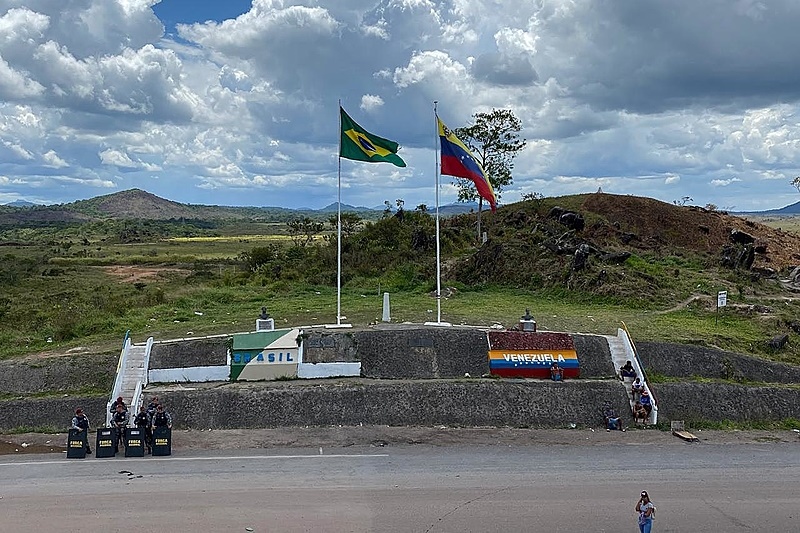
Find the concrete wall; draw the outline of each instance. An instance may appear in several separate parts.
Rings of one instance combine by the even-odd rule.
[[[572,334],[572,337],[580,364],[581,371],[580,378],[609,378],[615,376],[615,369],[611,357],[610,350],[607,339],[603,336],[593,335]]]
[[[646,342],[636,342],[636,348],[647,372],[653,372],[672,377],[685,377],[700,376],[709,378],[738,379],[769,383],[800,383],[800,367],[767,361],[756,357],[693,345]]]
[[[0,361],[0,393],[23,394],[64,391],[76,391],[84,389],[112,390],[119,354],[112,355],[72,355],[68,356],[6,361]]]
[[[670,420],[683,420],[688,421],[700,419],[718,421],[728,420],[741,422],[762,421],[774,421],[792,418],[800,420],[800,389],[787,387],[773,386],[758,387],[730,384],[708,384],[692,382],[655,384],[654,388],[659,400],[659,420],[663,422]]]
[[[218,337],[220,338],[189,340],[172,342],[154,343],[151,352],[149,369],[159,369],[208,366],[221,366],[227,364],[227,352],[231,337]]]
[[[558,384],[548,381],[472,380],[378,381],[358,379],[317,382],[279,382],[252,384],[228,384],[210,389],[156,391],[173,416],[176,428],[206,429],[247,428],[311,425],[318,426],[371,424],[388,425],[409,425],[494,426],[559,428],[571,423],[592,427],[602,427],[601,409],[604,402],[610,402],[630,425],[625,390],[619,381],[573,380]],[[743,422],[800,419],[800,390],[784,386],[758,387],[725,384],[663,383],[655,386],[660,403],[659,421],[680,420],[738,421]],[[24,426],[67,428],[76,407],[84,407],[94,427],[103,421],[107,398],[55,398],[0,401],[0,432]]]
[[[303,340],[303,363],[332,363],[337,362],[354,363],[360,361],[357,349],[355,333],[351,332],[310,330],[304,330],[302,334]]]
[[[56,398],[39,398],[8,400],[0,402],[0,431],[7,431],[23,427],[32,428],[51,428],[66,432],[70,426],[76,408],[81,407],[89,419],[92,429],[105,424],[105,414],[108,397],[58,397]]]
[[[488,356],[488,341],[485,331],[466,328],[421,327],[412,328],[358,331],[353,334],[358,356],[362,364],[362,376],[376,378],[399,379],[423,379],[463,377],[468,372],[473,378],[489,373]]]
[[[297,377],[304,379],[312,379],[341,377],[359,377],[361,372],[361,364],[356,362],[348,363],[299,363],[297,369]]]
[[[404,381],[339,380],[319,385],[302,382],[265,383],[260,386],[233,384],[204,390],[160,391],[158,396],[169,408],[176,427],[200,429],[248,428],[309,425],[316,426],[372,424],[391,425],[423,425],[542,427],[565,427],[571,423],[595,427],[602,426],[602,406],[605,401],[612,403],[622,416],[629,419],[625,389],[619,382],[590,382],[510,381],[485,379],[478,380],[446,381],[442,380]]]
[[[150,370],[148,373],[148,380],[152,383],[171,383],[194,382],[227,381],[230,376],[230,366],[209,366]]]

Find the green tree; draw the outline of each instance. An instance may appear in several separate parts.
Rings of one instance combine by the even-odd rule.
[[[359,228],[362,222],[362,217],[356,213],[352,212],[341,212],[341,230],[343,238],[346,238],[354,234]],[[339,218],[338,214],[333,214],[328,218],[328,222],[335,232],[338,230],[338,226]]]
[[[494,109],[489,113],[478,113],[473,115],[474,121],[472,125],[455,129],[455,135],[468,146],[483,168],[485,176],[491,184],[499,200],[502,190],[513,182],[512,170],[514,158],[526,146],[526,140],[518,137],[523,125],[510,109]],[[478,200],[478,217],[477,232],[479,241],[481,236],[481,215],[483,200],[472,181],[464,178],[456,178],[455,185],[459,188],[458,201],[465,202]]]
[[[287,223],[288,231],[291,239],[296,246],[302,248],[306,246],[313,241],[315,236],[323,231],[325,225],[321,222],[315,221],[308,217],[293,220]]]

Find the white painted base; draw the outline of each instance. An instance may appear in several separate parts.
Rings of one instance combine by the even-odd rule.
[[[297,374],[299,378],[308,379],[342,377],[359,377],[361,372],[361,363],[343,363],[302,363],[298,365]]]
[[[193,382],[224,381],[229,381],[230,375],[230,366],[205,366],[203,367],[193,367],[149,370],[148,375],[148,379],[150,383],[170,383]]]

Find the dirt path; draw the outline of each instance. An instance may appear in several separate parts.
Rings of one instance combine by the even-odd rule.
[[[691,304],[697,301],[702,301],[707,309],[715,309],[717,300],[715,296],[709,295],[695,294],[667,309],[656,311],[656,314],[666,314],[679,311],[685,309]],[[749,300],[755,300],[757,301],[770,300],[793,301],[800,300],[800,296],[772,295],[751,296],[746,297]],[[752,304],[735,304],[729,303],[727,307],[738,308],[749,308]]]
[[[421,427],[357,426],[353,427],[327,427],[174,431],[173,450],[220,450],[302,448],[367,446],[376,447],[413,445],[446,446],[450,445],[503,446],[523,446],[535,444],[578,446],[619,445],[690,445],[666,431],[631,429],[626,432],[607,432],[597,428],[553,429],[477,428]],[[785,442],[800,442],[800,432],[785,430],[709,431],[694,431],[700,441],[721,444],[743,444]],[[44,434],[29,433],[14,435],[0,435],[0,454],[64,453],[66,434]]]

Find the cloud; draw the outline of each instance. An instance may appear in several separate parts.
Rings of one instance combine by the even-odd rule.
[[[551,195],[603,191],[644,195],[670,201],[678,195],[717,205],[775,204],[789,200],[791,189],[774,184],[800,174],[800,71],[795,68],[800,12],[793,0],[632,1],[550,0],[543,2],[460,0],[254,0],[246,13],[232,19],[178,25],[177,35],[165,35],[156,0],[0,0],[0,176],[0,194],[58,200],[90,196],[99,187],[140,187],[179,201],[327,205],[336,197],[337,101],[355,111],[365,128],[402,143],[406,170],[346,163],[348,203],[375,205],[401,196],[410,205],[434,203],[429,171],[434,153],[430,129],[434,101],[443,120],[451,127],[465,126],[476,112],[510,108],[522,121],[528,145],[515,161],[514,183],[503,192],[504,202],[533,191]],[[442,202],[454,201],[455,189],[444,187]]]
[[[367,112],[373,111],[383,105],[384,103],[383,99],[380,96],[367,94],[362,96],[360,108],[361,109]]]
[[[42,158],[45,163],[45,165],[54,168],[63,168],[69,165],[61,158],[57,154],[54,150],[51,150],[43,154]]]
[[[111,165],[125,169],[130,169],[139,168],[139,164],[134,162],[127,154],[118,150],[108,149],[98,154],[102,163],[106,165]]]
[[[715,179],[710,181],[710,184],[715,187],[725,187],[730,185],[733,183],[743,181],[737,178],[730,178],[728,179]]]

